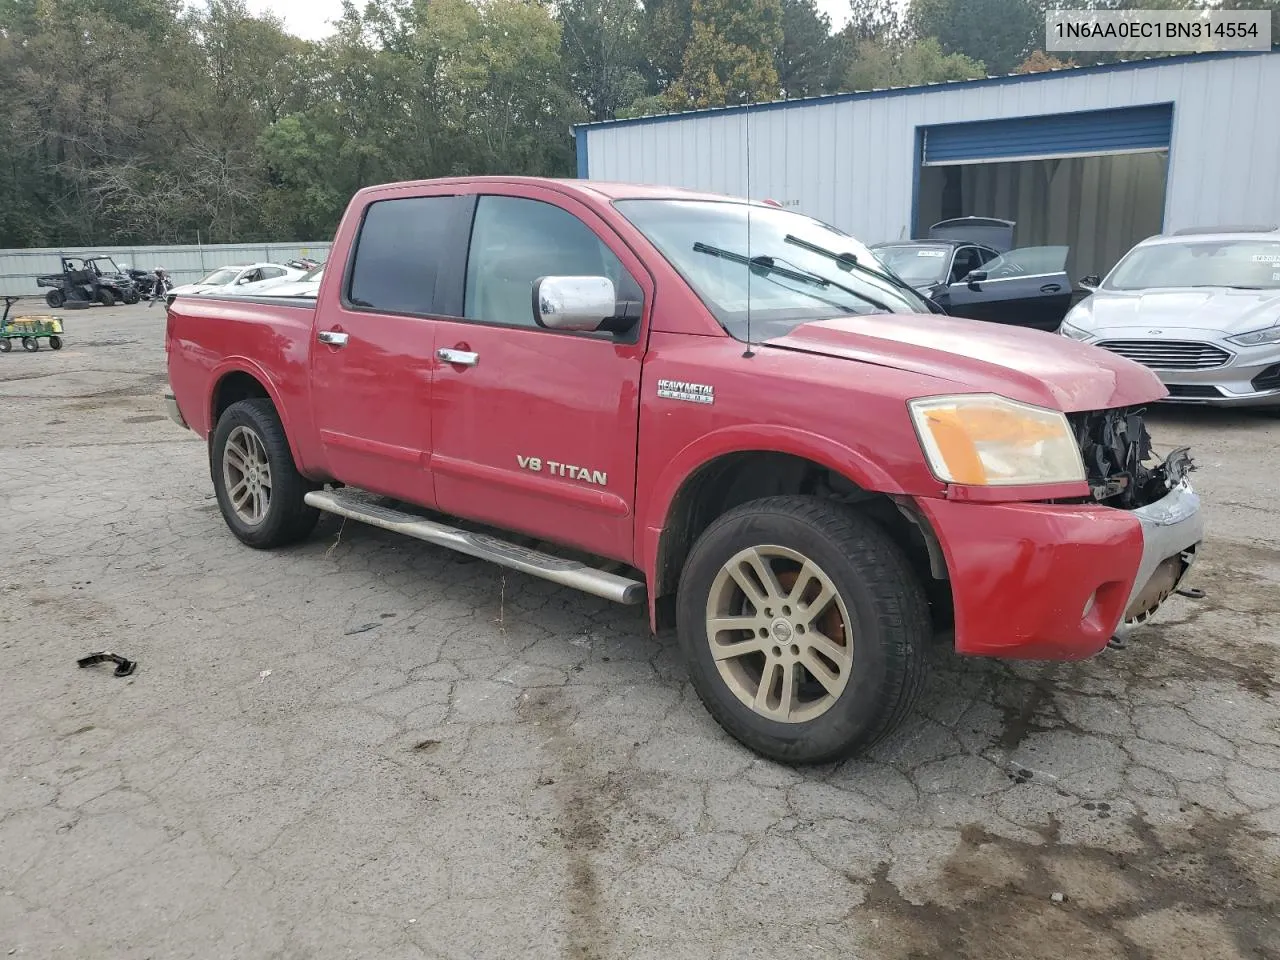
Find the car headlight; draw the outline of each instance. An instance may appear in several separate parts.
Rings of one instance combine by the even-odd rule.
[[[1058,332],[1062,335],[1074,340],[1081,341],[1085,341],[1093,339],[1093,334],[1079,327],[1073,325],[1069,323],[1064,319],[1060,326]]]
[[[1067,483],[1085,480],[1084,464],[1076,441],[1065,414],[986,393],[914,399],[908,405],[922,448],[933,474],[946,483],[989,486]]]
[[[1225,338],[1229,341],[1240,345],[1251,346],[1280,342],[1280,325],[1273,326],[1232,336]]]

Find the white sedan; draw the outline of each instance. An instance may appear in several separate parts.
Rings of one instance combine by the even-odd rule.
[[[170,302],[177,296],[213,294],[227,294],[248,295],[276,284],[284,283],[300,279],[305,271],[275,263],[259,263],[231,265],[215,269],[198,281],[173,288],[169,291],[168,298]]]

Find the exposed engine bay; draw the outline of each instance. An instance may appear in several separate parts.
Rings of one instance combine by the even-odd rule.
[[[1075,433],[1085,466],[1087,480],[1094,501],[1122,509],[1136,509],[1159,500],[1175,487],[1194,466],[1186,447],[1174,450],[1162,460],[1153,460],[1152,442],[1144,421],[1144,408],[1131,407],[1069,414],[1068,418]]]

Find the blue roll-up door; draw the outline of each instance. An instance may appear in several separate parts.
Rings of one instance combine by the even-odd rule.
[[[922,161],[927,166],[1150,151],[1169,149],[1172,124],[1172,103],[1165,103],[1123,108],[945,124],[926,127],[924,131]]]

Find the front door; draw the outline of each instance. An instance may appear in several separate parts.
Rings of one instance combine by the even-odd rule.
[[[431,442],[431,382],[435,342],[436,312],[456,313],[461,298],[459,230],[465,231],[469,197],[418,195],[376,200],[367,208],[340,298],[325,297],[318,306],[310,351],[312,408],[329,473],[343,483],[427,506],[435,504],[429,466]]]
[[[643,344],[640,322],[625,335],[555,332],[535,325],[532,292],[535,279],[547,276],[605,276],[613,280],[619,299],[646,301],[649,280],[636,258],[588,208],[551,190],[539,188],[518,196],[493,193],[477,197],[466,273],[463,318],[437,321],[438,359],[433,383],[431,463],[440,510],[624,560],[631,558],[639,390]]]
[[[947,311],[953,315],[1048,330],[1056,330],[1070,305],[1072,293],[1071,283],[1065,269],[1066,247],[1023,247],[1010,251],[976,268],[987,275],[983,279],[968,281],[963,277],[955,278],[945,291]]]

